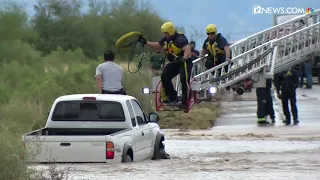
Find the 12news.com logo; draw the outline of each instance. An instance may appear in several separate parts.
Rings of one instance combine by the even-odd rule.
[[[255,14],[305,14],[311,14],[315,12],[313,8],[309,8],[303,9],[305,8],[289,7],[286,8],[282,7],[263,7],[259,5],[254,5],[252,8],[252,13]]]

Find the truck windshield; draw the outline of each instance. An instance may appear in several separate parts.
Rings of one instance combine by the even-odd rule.
[[[95,102],[87,101],[64,101],[57,103],[52,116],[52,120],[55,121],[125,121],[125,116],[124,114],[122,105],[118,102],[104,101],[93,101]]]

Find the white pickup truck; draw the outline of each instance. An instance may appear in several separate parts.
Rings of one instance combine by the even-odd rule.
[[[170,156],[164,151],[164,137],[158,125],[159,117],[157,113],[150,113],[148,118],[145,114],[138,101],[134,97],[125,95],[89,94],[76,94],[58,97],[54,102],[48,117],[46,126],[41,129],[33,131],[23,135],[23,145],[26,151],[26,157],[29,162],[64,162],[68,163],[81,162],[92,162],[115,163],[137,161],[148,159],[156,160],[157,159],[166,159]]]

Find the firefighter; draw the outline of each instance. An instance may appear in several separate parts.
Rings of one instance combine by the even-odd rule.
[[[271,123],[274,124],[275,122],[275,114],[273,106],[272,91],[272,79],[267,79],[266,81],[266,85],[267,101],[267,111],[266,111],[269,116],[271,120]]]
[[[209,56],[209,57],[207,61],[205,63],[206,69],[210,69],[220,64],[230,60],[231,58],[231,52],[229,47],[229,43],[227,42],[226,38],[221,35],[221,33],[219,33],[218,34],[216,25],[212,24],[209,24],[206,28],[207,38],[204,42],[202,47],[201,56],[204,56],[207,52]],[[225,67],[225,71],[228,71],[228,67]]]
[[[153,42],[147,41],[142,35],[139,40],[139,41],[156,50],[160,50],[163,49],[165,53],[167,61],[171,61],[163,69],[161,76],[161,79],[163,87],[171,105],[175,105],[178,101],[177,93],[174,88],[172,83],[172,79],[180,73],[180,78],[182,89],[182,102],[178,106],[182,109],[188,109],[188,84],[189,84],[192,67],[193,66],[191,58],[191,48],[188,40],[186,36],[182,33],[176,32],[173,22],[166,22],[161,26],[161,30],[164,36],[157,42]]]
[[[267,90],[268,82],[265,80],[260,80],[259,82],[258,80],[255,86],[256,87],[257,105],[257,124],[260,125],[266,125],[271,124],[267,121],[268,109],[268,94]],[[262,74],[257,75],[260,76],[262,76]]]
[[[291,111],[293,118],[293,122],[295,126],[299,123],[298,116],[298,112],[296,104],[296,88],[298,87],[299,83],[299,78],[298,73],[295,69],[290,68],[289,69],[279,73],[277,76],[276,89],[277,87],[277,97],[282,100],[283,111],[286,119],[282,122],[286,125],[290,125],[291,123],[291,116],[288,105],[290,99]]]
[[[275,123],[275,116],[272,99],[271,91],[272,83],[272,79],[265,79],[264,76],[263,71],[260,71],[260,72],[251,77],[253,82],[254,82],[254,87],[256,87],[257,107],[257,123],[259,126],[262,125],[268,125],[271,123],[267,121],[267,116],[271,116],[270,117],[272,124]]]

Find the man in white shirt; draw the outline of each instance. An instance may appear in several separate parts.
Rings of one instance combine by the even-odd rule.
[[[126,92],[122,86],[124,78],[124,71],[122,67],[115,63],[114,62],[114,54],[111,50],[107,50],[104,54],[104,63],[98,65],[96,69],[96,73],[95,78],[96,79],[98,92],[101,94],[119,94],[126,95]]]

